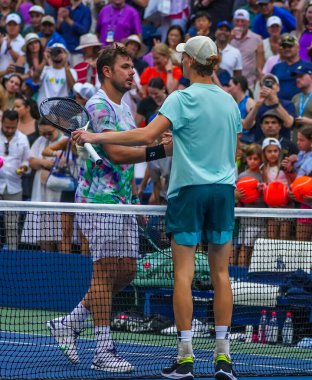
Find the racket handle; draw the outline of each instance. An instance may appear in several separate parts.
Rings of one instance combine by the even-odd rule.
[[[94,148],[90,143],[86,143],[85,142],[84,147],[88,152],[91,156],[94,162],[98,165],[102,164],[103,160],[98,154]]]

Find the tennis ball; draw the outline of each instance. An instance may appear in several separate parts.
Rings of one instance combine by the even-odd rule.
[[[253,177],[249,176],[247,176],[238,180],[236,184],[238,190],[242,190],[245,192],[245,196],[241,198],[240,199],[241,202],[246,204],[255,202],[259,197],[260,193],[258,189],[258,184],[259,184],[258,180]]]
[[[305,202],[304,201],[303,197],[306,195],[311,196],[312,194],[312,178],[307,176],[301,176],[297,178],[291,183],[290,187],[297,201],[301,202]]]
[[[3,166],[4,162],[4,161],[3,157],[0,157],[0,168]]]
[[[282,207],[288,204],[289,200],[288,193],[288,186],[281,182],[275,181],[273,182],[272,182],[266,186],[263,192],[263,197],[266,204],[271,207]]]

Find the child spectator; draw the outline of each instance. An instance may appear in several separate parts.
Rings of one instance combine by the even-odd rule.
[[[312,168],[312,153],[311,149],[312,139],[312,126],[306,126],[299,130],[297,138],[297,144],[300,151],[298,155],[293,155],[283,160],[283,164],[290,172],[293,171],[296,177],[305,176],[311,176]],[[297,218],[296,233],[296,240],[301,241],[310,241],[312,233],[312,218]],[[302,209],[310,209],[312,207],[306,204],[301,204],[300,207]],[[311,202],[312,198],[307,196],[305,200]]]
[[[259,218],[240,218],[240,228],[238,238],[238,244],[240,247],[237,258],[234,258],[234,262],[238,261],[238,266],[249,266],[253,247],[256,239],[265,237],[266,228],[264,219]],[[245,148],[245,153],[247,169],[238,176],[239,179],[249,176],[258,180],[259,184],[263,183],[263,178],[260,169],[262,161],[262,150],[260,145],[253,143]],[[265,207],[265,206],[261,195],[255,202],[246,204],[239,201],[244,195],[244,191],[236,189],[235,194],[239,206],[250,207]]]
[[[279,182],[283,183],[289,187],[291,180],[289,173],[285,170],[281,169],[282,155],[282,148],[280,143],[277,139],[269,137],[263,140],[262,147],[263,171],[263,179],[265,184],[268,184],[272,182]],[[289,239],[290,234],[291,230],[291,222],[286,219],[268,219],[268,239]]]

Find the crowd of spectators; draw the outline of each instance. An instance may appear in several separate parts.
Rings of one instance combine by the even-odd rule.
[[[131,0],[0,0],[0,111],[1,115],[0,150],[3,165],[0,169],[0,198],[4,200],[61,201],[69,199],[58,192],[46,188],[45,180],[59,152],[52,147],[67,138],[39,117],[38,107],[43,99],[54,96],[73,97],[83,105],[100,87],[96,70],[96,59],[101,47],[113,43],[124,45],[133,58],[135,72],[133,87],[124,97],[132,112],[137,127],[144,127],[155,115],[168,95],[172,92],[189,86],[189,81],[182,76],[182,56],[174,50],[177,44],[197,35],[208,36],[216,41],[220,55],[219,69],[214,74],[215,82],[234,97],[240,109],[243,127],[238,156],[238,178],[250,175],[267,184],[280,178],[280,171],[284,171],[288,187],[296,175],[302,175],[300,167],[311,160],[311,143],[302,148],[302,139],[312,140],[312,1],[304,0]],[[142,196],[148,183],[152,183],[152,192],[144,200],[152,204],[165,204],[171,160],[165,159],[148,166],[138,174],[138,194]],[[275,177],[266,175],[266,167],[275,166],[265,159],[263,144],[267,137],[277,140],[281,164]],[[71,232],[71,224],[64,215],[61,220],[69,232],[63,236],[61,250],[67,252],[69,248],[64,247],[64,239],[68,242]],[[300,226],[297,238],[311,239],[312,230],[307,222],[307,233]],[[250,168],[250,157],[257,158],[259,168],[255,171]],[[248,253],[243,242],[242,263],[246,265]],[[15,249],[17,242],[11,239],[10,248]],[[40,234],[33,239],[42,244]],[[243,205],[240,201],[241,194],[237,194],[238,205]],[[288,237],[287,233],[271,237]],[[257,206],[266,207],[262,200]],[[55,236],[51,236],[48,249]],[[16,226],[14,217],[11,226]],[[308,208],[309,204],[298,207]]]

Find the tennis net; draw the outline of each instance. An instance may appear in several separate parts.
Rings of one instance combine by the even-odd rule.
[[[0,312],[0,377],[4,379],[87,379],[133,377],[159,377],[160,371],[176,354],[176,335],[172,307],[173,272],[170,245],[164,230],[165,207],[19,202],[2,202],[0,204],[1,265]],[[247,209],[236,209],[236,226],[233,236],[233,252],[229,268],[234,300],[234,309],[231,336],[231,351],[236,370],[240,376],[253,375],[312,375],[312,273],[311,210],[283,209]],[[214,326],[213,321],[213,290],[207,258],[207,246],[199,245],[196,255],[196,268],[193,285],[194,313],[192,327],[194,333],[195,373],[197,377],[213,375]],[[113,260],[110,269],[100,267],[94,292],[89,296],[93,301],[93,319],[87,312],[75,312],[71,339],[75,342],[75,352],[68,349],[72,341],[61,339],[57,331],[58,324],[72,321],[68,316],[77,306],[89,289],[93,271],[91,251],[102,257],[103,252],[118,252],[118,257],[131,256],[126,261],[128,268],[119,260]],[[90,369],[97,351],[95,325],[105,325],[110,320],[111,333],[120,357],[130,365],[131,372],[123,373]],[[110,298],[110,276],[119,284]],[[266,310],[267,322],[263,322],[264,330],[259,328],[259,322]],[[104,276],[106,289],[100,287]],[[286,324],[286,312],[292,318]],[[276,320],[271,318],[272,312],[276,313]]]

